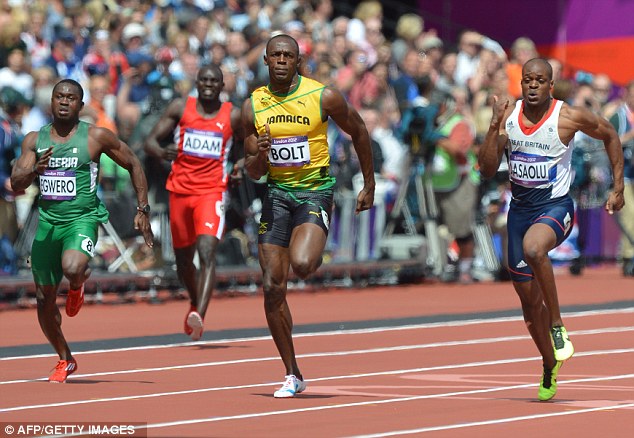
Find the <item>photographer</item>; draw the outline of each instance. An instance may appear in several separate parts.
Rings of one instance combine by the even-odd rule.
[[[436,143],[435,153],[431,165],[432,183],[440,215],[439,221],[446,226],[458,245],[458,259],[456,264],[448,264],[441,276],[441,281],[450,282],[472,283],[473,279],[471,271],[475,252],[475,245],[472,227],[475,221],[476,210],[478,202],[479,174],[476,168],[477,159],[473,150],[475,131],[472,121],[467,116],[468,107],[466,91],[460,88],[456,88],[441,102],[436,122],[437,126],[436,131],[441,137]]]

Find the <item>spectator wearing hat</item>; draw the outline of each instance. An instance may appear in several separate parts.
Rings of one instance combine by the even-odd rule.
[[[441,60],[444,54],[444,44],[442,40],[435,35],[431,34],[424,37],[421,41],[417,43],[417,47],[424,53],[427,58],[430,58],[434,66],[434,67],[438,68]]]
[[[124,46],[127,52],[131,52],[140,50],[143,45],[143,39],[147,33],[145,28],[142,24],[134,22],[126,24],[123,29],[121,37]]]

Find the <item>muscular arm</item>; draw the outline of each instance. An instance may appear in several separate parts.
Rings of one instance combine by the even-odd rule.
[[[617,133],[613,126],[605,119],[593,113],[586,108],[564,105],[561,111],[561,116],[559,128],[563,143],[568,143],[577,130],[581,131],[590,136],[603,142],[606,151],[611,163],[614,181],[614,191],[622,193],[624,186],[623,176],[624,160],[621,142]]]
[[[38,174],[41,174],[46,168],[52,154],[52,146],[37,160],[35,151],[38,132],[31,132],[25,136],[22,142],[21,149],[21,155],[13,166],[10,179],[12,190],[17,192],[24,190],[30,186]]]
[[[268,172],[268,160],[267,156],[271,144],[270,131],[265,132],[261,137],[257,131],[254,122],[254,115],[251,100],[251,98],[245,100],[242,109],[242,122],[244,139],[245,159],[244,166],[249,176],[255,180],[259,179]]]
[[[144,206],[148,204],[148,187],[146,178],[140,161],[127,144],[117,138],[112,131],[103,128],[91,127],[90,136],[100,145],[101,151],[108,156],[119,165],[128,171],[137,197],[137,202],[139,206]],[[141,231],[148,246],[153,246],[153,236],[149,221],[149,216],[138,211],[134,219],[135,228]]]
[[[593,113],[586,108],[564,105],[560,114],[559,132],[561,138],[564,143],[568,143],[576,131],[581,131],[590,136],[603,142],[611,164],[613,176],[613,190],[609,195],[605,207],[609,214],[613,214],[614,211],[619,211],[624,205],[623,190],[624,192],[624,160],[622,146],[617,133],[613,126],[605,119]]]
[[[176,99],[169,105],[157,123],[146,138],[143,144],[143,148],[148,155],[167,160],[172,160],[176,157],[177,151],[177,147],[172,143],[167,147],[161,147],[160,141],[171,135],[182,117],[184,111],[185,103],[185,99]]]
[[[478,157],[478,163],[481,175],[485,178],[492,178],[496,173],[500,164],[508,138],[504,128],[506,119],[512,110],[509,106],[509,101],[499,102],[497,96],[494,96],[493,113],[489,128],[485,137],[484,141],[479,150]]]
[[[352,107],[347,102],[340,92],[330,88],[326,88],[322,95],[322,109],[324,117],[331,117],[339,127],[351,137],[353,145],[357,154],[364,179],[364,187],[358,198],[357,207],[357,212],[368,209],[373,205],[375,185],[374,170],[370,137],[364,122],[358,112]]]

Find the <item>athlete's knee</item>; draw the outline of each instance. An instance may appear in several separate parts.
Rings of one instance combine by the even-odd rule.
[[[62,266],[63,273],[65,277],[69,279],[69,281],[83,281],[88,271],[88,267],[85,262],[77,259],[69,259],[63,261]]]
[[[36,303],[38,308],[43,308],[52,307],[56,306],[56,302],[57,294],[55,293],[47,293],[37,287],[36,294]]]
[[[215,253],[210,250],[206,250],[208,251],[199,251],[199,262],[201,266],[210,267],[215,263]]]
[[[264,305],[266,313],[276,312],[282,307],[285,301],[286,297],[286,289],[281,287],[274,287],[270,286],[268,287],[264,286]]]
[[[208,267],[215,263],[215,254],[218,240],[210,236],[202,236],[198,238],[197,245],[197,250],[200,264]]]
[[[548,257],[548,250],[542,245],[537,242],[529,241],[524,241],[523,246],[524,255],[529,263],[534,262],[539,262]]]
[[[306,278],[317,270],[321,264],[321,256],[317,259],[310,258],[309,256],[303,256],[296,260],[292,260],[291,264],[293,271],[301,280]]]

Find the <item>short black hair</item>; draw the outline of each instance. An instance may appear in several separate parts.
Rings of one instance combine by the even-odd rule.
[[[200,67],[197,74],[197,80],[204,70],[209,70],[219,74],[221,80],[223,81],[224,79],[223,71],[219,65],[214,63],[208,63]]]
[[[285,38],[291,40],[294,44],[296,48],[298,56],[300,53],[299,46],[297,41],[291,36],[287,34],[279,34],[270,38],[267,43],[266,48],[266,53],[268,54],[269,47],[272,42],[277,39],[281,38]]]
[[[81,102],[82,100],[83,102],[84,95],[84,91],[80,83],[72,79],[67,78],[61,80],[54,85],[53,91],[55,91],[59,85],[66,83],[75,87],[76,87],[79,92]]]

